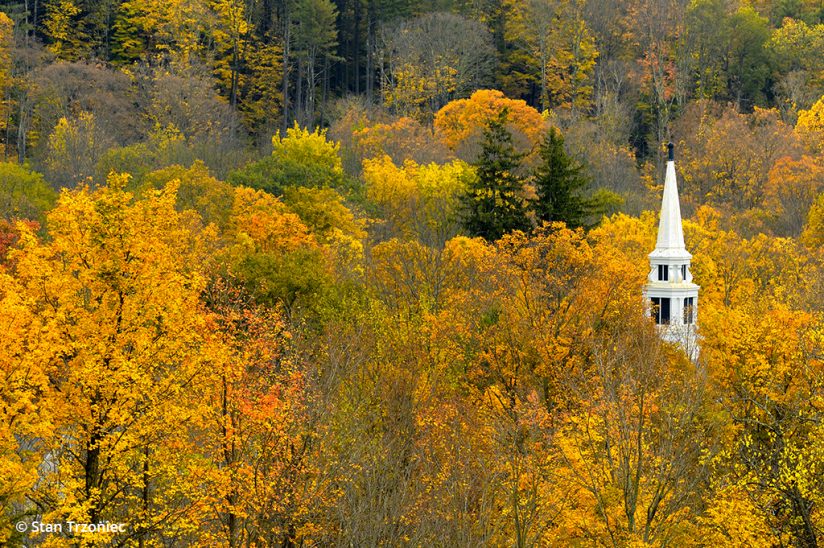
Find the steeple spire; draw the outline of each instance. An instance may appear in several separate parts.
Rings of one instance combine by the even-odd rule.
[[[650,258],[657,257],[666,257],[690,259],[691,255],[686,251],[684,240],[674,160],[674,144],[668,143],[668,159],[666,167],[666,173],[656,247],[654,251],[650,254]]]

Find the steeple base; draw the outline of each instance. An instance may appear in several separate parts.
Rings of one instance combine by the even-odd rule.
[[[660,337],[666,341],[680,346],[692,362],[697,362],[700,352],[699,338],[696,325],[681,325],[658,325],[657,327]]]

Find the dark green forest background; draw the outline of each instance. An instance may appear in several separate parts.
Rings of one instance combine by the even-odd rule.
[[[641,206],[628,195],[640,191],[642,177],[651,175],[648,160],[660,169],[660,146],[669,139],[691,140],[697,122],[707,117],[775,108],[780,123],[795,125],[799,110],[809,109],[822,94],[824,42],[824,9],[820,1],[630,0],[528,0],[422,1],[388,0],[168,0],[24,0],[0,4],[14,24],[4,44],[2,144],[4,159],[28,160],[55,185],[71,185],[88,176],[100,177],[112,168],[133,168],[122,163],[135,147],[177,137],[187,144],[168,161],[183,164],[200,157],[219,177],[269,151],[271,135],[292,125],[331,127],[331,135],[346,147],[346,137],[364,126],[407,115],[427,129],[439,108],[480,88],[493,88],[548,113],[567,136],[567,148],[586,164],[596,186],[626,194],[632,211]],[[50,139],[62,117],[75,137],[72,162],[62,162]],[[444,156],[434,142],[418,155],[427,160]],[[350,175],[359,172],[358,160],[347,162]],[[152,170],[168,162],[144,159]],[[731,140],[748,141],[744,134],[727,136]]]

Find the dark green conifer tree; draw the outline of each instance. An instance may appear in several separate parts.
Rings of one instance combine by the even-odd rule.
[[[523,178],[517,174],[523,154],[518,153],[513,146],[512,135],[507,128],[508,113],[505,108],[495,117],[489,120],[483,134],[482,151],[475,165],[478,174],[463,197],[463,220],[465,229],[473,236],[480,236],[490,241],[496,240],[505,234],[514,230],[527,230],[532,227],[527,215],[528,209],[523,194]]]
[[[565,153],[563,136],[553,126],[546,134],[539,151],[541,162],[533,174],[538,199],[535,205],[536,216],[539,222],[563,221],[570,229],[584,226],[587,217],[593,213],[594,204],[582,195],[589,183],[588,177],[584,174],[582,165],[571,158]]]

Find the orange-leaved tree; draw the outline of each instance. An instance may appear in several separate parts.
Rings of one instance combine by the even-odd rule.
[[[776,231],[782,235],[797,236],[802,230],[811,207],[819,194],[824,191],[824,163],[818,158],[805,155],[797,160],[788,157],[784,157],[777,160],[770,171],[768,180],[765,187],[766,202],[776,218]]]
[[[321,439],[313,432],[307,405],[309,394],[305,377],[288,353],[290,336],[278,310],[255,305],[247,294],[229,280],[219,279],[211,283],[205,294],[207,303],[212,312],[209,322],[210,339],[208,352],[209,366],[194,391],[205,404],[203,413],[192,419],[198,434],[196,445],[208,457],[203,476],[208,478],[210,511],[201,516],[201,542],[233,546],[259,545],[296,545],[313,538],[319,526],[316,515],[328,502],[327,483],[323,481],[314,457]]]
[[[310,305],[326,283],[329,261],[308,227],[277,198],[266,192],[245,187],[237,187],[227,229],[224,234],[226,245],[219,256],[224,268],[236,276],[259,303],[284,305],[286,314],[290,314],[305,298]]]
[[[436,135],[459,157],[468,161],[473,161],[479,149],[480,139],[488,121],[504,109],[508,112],[508,129],[514,133],[514,138],[519,151],[529,153],[540,140],[546,125],[544,119],[538,111],[521,100],[507,98],[502,92],[495,90],[477,90],[470,98],[452,101],[437,112],[434,121]]]

